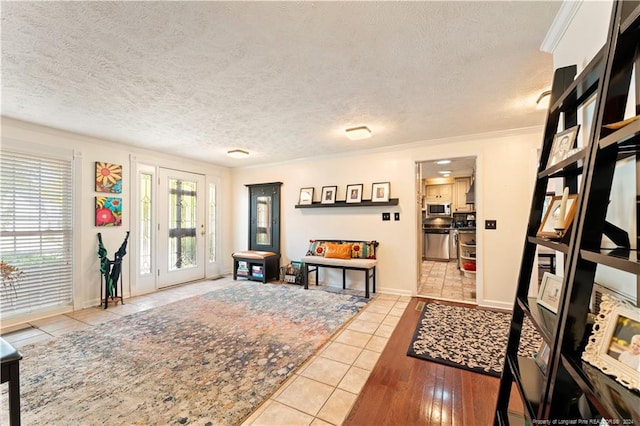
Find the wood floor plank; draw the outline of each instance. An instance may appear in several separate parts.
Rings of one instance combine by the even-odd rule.
[[[356,426],[373,424],[388,425],[400,425],[467,426],[492,424],[499,384],[498,378],[411,357],[406,354],[421,312],[415,309],[417,303],[428,299],[412,298],[373,371],[343,424],[347,426]]]

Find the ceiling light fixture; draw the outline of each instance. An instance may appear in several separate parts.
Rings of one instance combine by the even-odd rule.
[[[445,165],[451,163],[451,160],[440,160],[435,162],[437,163],[435,164],[441,165]]]
[[[245,158],[249,156],[249,152],[244,150],[239,149],[235,149],[227,152],[228,156],[233,158],[240,159]]]
[[[359,140],[368,138],[372,137],[372,133],[370,129],[366,126],[360,126],[358,127],[349,128],[345,130],[346,136],[351,140]]]
[[[442,171],[437,172],[444,175],[450,174],[452,172],[448,170],[444,170]]]
[[[542,92],[539,96],[536,102],[536,109],[539,110],[547,110],[549,107],[551,91],[547,89],[547,91]]]

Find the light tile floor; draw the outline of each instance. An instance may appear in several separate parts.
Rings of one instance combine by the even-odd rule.
[[[247,426],[270,425],[340,425],[345,419],[411,298],[382,294],[375,294],[365,308],[338,332],[242,424]],[[214,281],[205,281],[171,288],[147,295],[126,299],[124,304],[111,305],[105,310],[99,306],[31,322],[28,328],[1,336],[18,349],[30,344],[54,339],[68,332],[90,327],[110,320],[234,284],[230,277]],[[6,393],[6,382],[0,389]]]
[[[458,269],[456,262],[423,261],[421,267],[420,284],[418,290],[418,296],[422,297],[435,298],[463,302],[476,303],[476,283],[475,276],[469,277],[462,275]]]

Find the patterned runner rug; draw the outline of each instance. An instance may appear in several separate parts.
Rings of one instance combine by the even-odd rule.
[[[26,425],[142,425],[163,424],[238,425],[264,401],[307,359],[367,303],[367,299],[282,285],[239,282],[233,286],[135,314],[88,329],[70,333],[48,342],[24,347],[21,351],[24,357],[20,364],[22,423]]]
[[[493,376],[499,377],[502,371],[508,336],[511,314],[464,307],[427,302],[422,312],[411,343],[408,350],[407,355],[418,358]],[[524,324],[519,352],[523,356],[531,356],[537,352],[542,340],[528,319]]]

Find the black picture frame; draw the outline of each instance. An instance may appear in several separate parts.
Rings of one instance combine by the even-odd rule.
[[[372,185],[371,202],[388,202],[390,195],[390,182],[380,182],[374,183]]]
[[[553,140],[546,167],[546,169],[560,162],[568,157],[570,152],[572,151],[575,145],[580,125],[576,125],[555,135]]]
[[[324,186],[322,187],[321,198],[321,204],[335,204],[337,191],[337,186]]]
[[[304,188],[301,188],[300,191],[298,204],[301,205],[311,205],[313,202],[314,192],[314,188],[312,187],[308,187]]]
[[[362,201],[363,184],[351,184],[346,187],[346,204],[355,203],[361,203]]]

